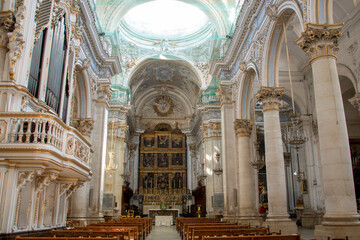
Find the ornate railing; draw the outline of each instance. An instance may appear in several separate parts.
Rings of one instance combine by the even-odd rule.
[[[24,147],[26,144],[26,149],[32,150],[40,150],[43,148],[51,149],[55,151],[59,151],[62,156],[68,159],[75,159],[88,167],[92,152],[91,145],[77,130],[63,123],[60,119],[53,115],[45,113],[0,113],[0,148],[4,147],[9,148],[13,147],[15,148]]]

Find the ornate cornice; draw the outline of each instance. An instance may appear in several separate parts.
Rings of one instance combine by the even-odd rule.
[[[235,59],[239,52],[240,47],[243,45],[245,40],[248,35],[248,31],[251,30],[251,24],[250,26],[251,21],[255,21],[254,14],[258,11],[259,7],[263,1],[261,0],[257,0],[255,1],[245,1],[243,8],[249,11],[248,13],[244,11],[243,15],[247,15],[247,17],[242,24],[238,22],[236,23],[236,27],[234,32],[233,37],[225,57],[221,60],[217,60],[211,65],[210,69],[210,73],[215,77],[219,71],[224,67],[230,67],[231,64],[235,62]],[[249,4],[252,6],[247,6]],[[239,17],[237,21],[238,21],[239,21]]]
[[[202,135],[203,139],[206,139],[214,137],[221,137],[221,122],[209,122],[211,123],[203,124],[201,125]]]
[[[262,102],[262,105],[263,111],[274,110],[279,110],[280,101],[284,92],[284,87],[267,87],[261,86],[260,89],[256,95],[258,101]]]
[[[254,121],[249,119],[235,119],[234,124],[234,128],[235,132],[238,137],[248,137],[251,135],[252,129],[253,124],[254,126]]]
[[[327,25],[321,24],[307,23],[305,32],[303,32],[301,37],[296,40],[297,43],[300,47],[306,54],[310,56],[310,63],[317,58],[327,56],[336,57],[335,53],[339,50],[338,47],[338,42],[342,35],[342,31],[343,23],[337,24],[331,24]]]

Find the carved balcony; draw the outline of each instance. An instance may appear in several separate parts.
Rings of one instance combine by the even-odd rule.
[[[76,129],[65,124],[57,117],[51,114],[34,112],[35,113],[0,113],[0,163],[15,164],[20,167],[39,166],[45,169],[53,169],[61,172],[58,174],[64,177],[83,179],[81,180],[89,180],[92,174],[89,165],[91,157],[93,151],[90,142]]]

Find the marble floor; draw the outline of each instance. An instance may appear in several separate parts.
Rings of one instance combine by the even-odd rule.
[[[175,226],[169,226],[171,227],[163,226],[153,226],[152,230],[148,237],[147,236],[146,240],[181,240],[180,236],[176,230]]]
[[[150,234],[146,239],[147,240],[181,240],[181,239],[175,228],[175,226],[168,227],[164,226],[153,226],[152,230]],[[305,240],[309,240],[314,239],[314,229],[310,229],[304,228],[299,227],[298,230],[301,235],[301,239]]]

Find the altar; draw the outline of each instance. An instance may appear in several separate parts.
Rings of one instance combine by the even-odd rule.
[[[177,209],[167,209],[163,210],[159,209],[149,209],[149,217],[151,217],[153,221],[153,224],[155,224],[155,217],[158,216],[171,216],[172,218],[172,223],[176,222],[176,217],[180,216],[179,215],[179,210]],[[163,219],[159,218],[159,221]],[[169,218],[164,218],[164,219],[168,219]],[[161,224],[160,221],[159,224]]]

